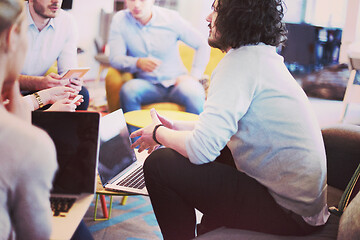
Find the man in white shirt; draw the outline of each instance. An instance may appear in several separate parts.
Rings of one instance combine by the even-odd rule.
[[[61,79],[60,75],[69,69],[78,67],[77,58],[77,48],[78,34],[75,21],[71,15],[60,8],[62,0],[29,0],[26,4],[26,11],[28,24],[28,43],[29,47],[27,53],[24,66],[19,77],[20,87],[22,91],[29,91],[31,92],[58,86],[67,86],[76,89],[84,98],[84,102],[76,109],[81,110],[86,110],[89,102],[88,90],[84,87],[81,79]],[[48,70],[57,60],[57,66],[58,74],[52,73],[45,76]]]

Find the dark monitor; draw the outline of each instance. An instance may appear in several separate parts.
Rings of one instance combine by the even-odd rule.
[[[63,0],[61,7],[62,9],[67,10],[72,9],[73,0]]]
[[[57,112],[35,111],[32,114],[32,123],[46,131],[52,139],[55,145],[57,154],[58,168],[53,183],[53,188],[51,193],[64,194],[94,193],[94,189],[96,177],[96,171],[98,155],[99,132],[100,114],[96,112]]]

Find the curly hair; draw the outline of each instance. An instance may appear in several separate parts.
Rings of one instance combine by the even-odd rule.
[[[283,10],[282,0],[218,0],[218,3],[214,10],[218,14],[214,24],[219,34],[219,38],[217,42],[221,50],[225,51],[229,47],[234,48],[238,48],[245,45],[263,43],[268,45],[277,46],[285,42],[287,33],[285,25],[282,21],[283,15],[284,17]]]

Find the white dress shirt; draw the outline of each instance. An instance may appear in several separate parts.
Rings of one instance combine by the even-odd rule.
[[[29,24],[28,31],[28,49],[24,65],[21,74],[32,76],[43,76],[52,65],[57,61],[58,69],[58,73],[61,74],[71,68],[75,68],[78,66],[77,61],[77,47],[78,35],[76,23],[72,15],[60,9],[58,15],[54,18],[50,19],[45,28],[39,31],[34,22],[30,14],[28,2],[26,2],[26,7],[27,19]]]

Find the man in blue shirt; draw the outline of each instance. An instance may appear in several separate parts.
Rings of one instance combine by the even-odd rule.
[[[125,112],[141,109],[141,105],[159,102],[173,102],[185,106],[187,112],[199,114],[203,110],[203,106],[205,99],[205,92],[198,80],[202,75],[209,59],[210,49],[206,41],[190,24],[180,17],[177,12],[156,6],[154,6],[154,0],[126,0],[126,4],[128,9],[120,11],[114,15],[111,25],[109,37],[110,55],[110,62],[113,67],[122,71],[133,73],[136,77],[122,86],[120,93],[120,98],[121,106]],[[191,72],[189,74],[182,62],[179,54],[178,45],[179,40],[185,43],[196,50]]]
[[[45,0],[28,0],[25,11],[27,16],[28,28],[28,50],[26,56],[24,65],[19,78],[20,87],[23,92],[28,91],[32,92],[59,86],[68,86],[78,91],[84,98],[84,102],[76,109],[81,110],[86,110],[89,103],[89,98],[87,89],[83,86],[83,81],[80,79],[61,79],[60,75],[69,69],[78,67],[77,58],[77,48],[78,34],[74,18],[68,13],[60,9],[62,0],[57,1]],[[53,65],[56,60],[59,74],[51,73],[45,76],[49,68]]]

